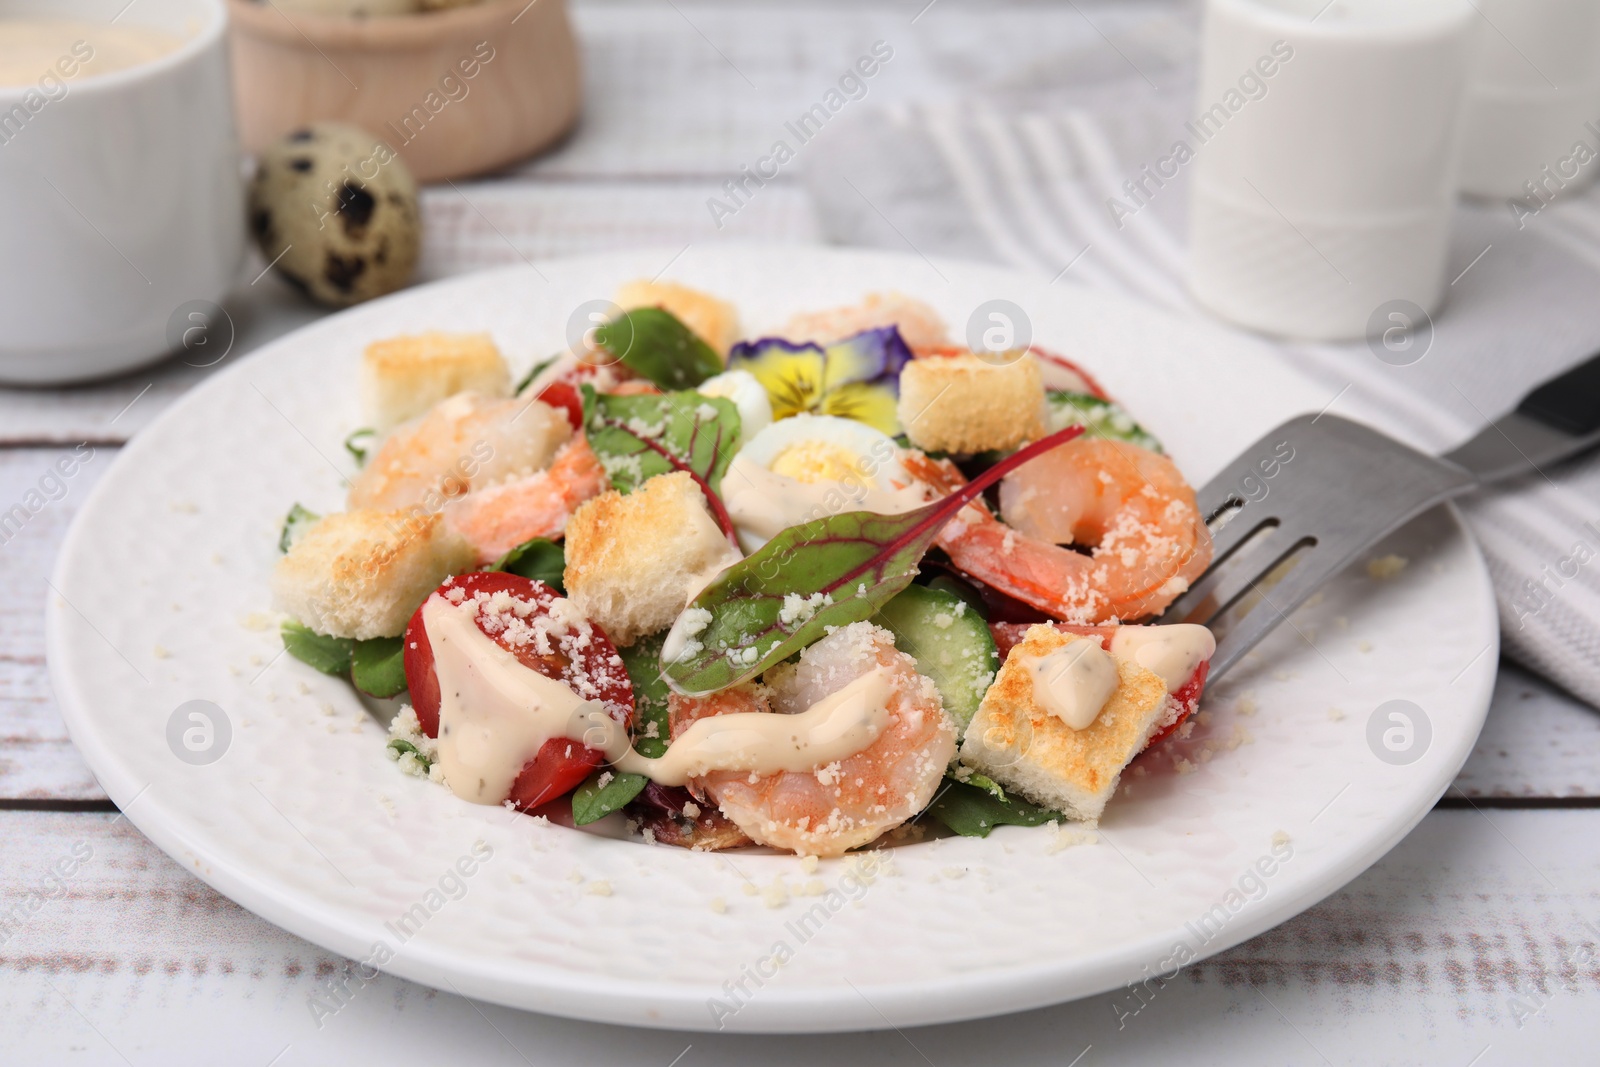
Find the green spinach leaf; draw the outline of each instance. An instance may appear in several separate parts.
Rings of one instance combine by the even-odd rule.
[[[933,817],[957,834],[970,837],[987,837],[994,827],[1001,825],[1038,826],[1051,821],[1067,821],[1060,813],[1013,798],[1007,798],[1001,788],[985,776],[975,774],[965,783],[950,778],[928,810]]]
[[[370,450],[371,442],[377,438],[377,432],[371,428],[360,428],[348,435],[344,442],[344,447],[353,457],[358,465],[363,465]]]
[[[392,697],[405,690],[407,685],[404,669],[403,637],[387,637],[354,642],[351,657],[351,679],[359,690],[372,696],[382,698]]]
[[[659,661],[663,633],[642,639],[631,647],[619,650],[632,685],[635,705],[633,747],[644,756],[658,758],[665,753],[669,742],[668,702],[670,691],[660,672]],[[573,804],[574,822],[581,826],[622,808],[648,785],[648,779],[638,774],[614,772],[606,785],[600,786],[604,769],[587,779],[574,795]]]
[[[576,825],[585,825],[598,820],[622,808],[643,790],[648,780],[642,775],[623,773],[603,769],[591,775],[573,794],[572,803],[573,820]]]
[[[278,547],[282,553],[287,553],[321,516],[295,503],[287,514],[282,525]]]
[[[349,639],[339,638],[319,634],[297,621],[290,620],[283,623],[280,631],[287,653],[325,673],[342,676],[350,671],[354,642]]]
[[[662,633],[643,638],[631,646],[619,651],[632,685],[635,705],[634,748],[648,758],[658,758],[666,752],[670,738],[670,726],[668,718],[668,703],[671,691],[661,671],[660,654],[666,635]]]
[[[628,311],[594,330],[595,343],[615,356],[624,366],[666,390],[690,389],[724,369],[718,354],[674,315],[660,308],[646,307]]]
[[[564,549],[562,545],[543,538],[534,538],[512,549],[489,567],[489,571],[507,572],[542,582],[564,595]]]

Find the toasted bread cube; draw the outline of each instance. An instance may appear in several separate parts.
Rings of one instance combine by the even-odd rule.
[[[436,405],[421,418],[396,428],[351,482],[347,502],[351,509],[388,509],[420,507],[424,511],[437,511],[455,497],[547,469],[559,449],[574,435],[565,413],[537,400],[493,397],[468,391],[450,397]]]
[[[1076,638],[1047,624],[1034,625],[1008,656],[967,730],[960,754],[961,762],[1033,802],[1094,825],[1116,788],[1121,771],[1159,731],[1175,721],[1182,710],[1159,677],[1131,660],[1116,659],[1119,680],[1115,690],[1090,726],[1077,731],[1036,701],[1027,660],[1049,654]]]
[[[318,633],[347,638],[362,639],[401,635],[413,611],[444,579],[473,565],[472,547],[447,528],[441,515],[402,511],[356,510],[327,516],[313,525],[279,562],[272,577],[275,605]]]
[[[646,307],[657,307],[669,312],[681,321],[720,355],[725,356],[738,335],[737,313],[732,305],[708,294],[675,283],[638,280],[623,285],[617,290],[616,303],[624,310]]]
[[[509,369],[489,334],[456,334],[431,332],[418,335],[393,337],[369,344],[364,352],[360,384],[363,407],[369,425],[380,433],[423,413],[445,398],[469,390],[496,396],[508,395],[510,388]]]
[[[682,471],[650,478],[628,496],[612,490],[583,504],[570,519],[565,533],[566,559],[564,578],[570,599],[618,645],[629,646],[641,637],[667,628],[714,575],[740,558],[714,520],[693,477]]]
[[[912,445],[927,450],[963,454],[1014,447],[1043,435],[1044,387],[1039,363],[1031,354],[1023,353],[1015,361],[998,365],[972,354],[921,357],[908,363],[901,372],[898,417]]]

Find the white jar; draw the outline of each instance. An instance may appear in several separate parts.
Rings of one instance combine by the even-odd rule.
[[[1398,298],[1431,310],[1441,297],[1457,173],[1462,112],[1479,19],[1466,0],[1208,0],[1204,21],[1200,86],[1192,130],[1197,143],[1191,222],[1189,287],[1198,302],[1225,319],[1264,333],[1306,339],[1349,339],[1363,336],[1375,309]],[[1264,56],[1274,60],[1272,76],[1262,78]]]
[[[1592,0],[1477,0],[1485,24],[1479,65],[1469,92],[1461,181],[1463,192],[1484,197],[1549,199],[1584,188],[1600,173],[1600,4]]]

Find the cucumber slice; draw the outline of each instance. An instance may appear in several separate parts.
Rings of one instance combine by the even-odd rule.
[[[949,574],[941,574],[928,583],[928,588],[952,594],[960,599],[987,621],[988,613],[980,593],[970,584]]]
[[[974,716],[1000,664],[996,648],[984,616],[952,592],[912,584],[886,604],[872,621],[895,634],[897,648],[915,658],[919,672],[931,679],[941,694],[944,706],[963,732]]]
[[[1046,393],[1050,421],[1045,431],[1053,432],[1081,423],[1085,426],[1085,436],[1102,438],[1126,442],[1159,453],[1164,452],[1159,440],[1139,426],[1125,410],[1113,402],[1082,393],[1052,390]]]

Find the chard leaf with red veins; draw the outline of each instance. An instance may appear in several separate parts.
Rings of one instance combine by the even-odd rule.
[[[825,517],[781,531],[757,552],[722,572],[677,619],[665,643],[661,663],[663,675],[675,690],[690,695],[712,693],[751,679],[824,636],[828,630],[869,618],[913,580],[921,559],[945,524],[991,485],[1027,461],[1082,434],[1077,426],[1058,431],[1006,458],[945,498],[899,516],[854,511]]]
[[[734,529],[718,494],[722,478],[739,443],[741,421],[733,402],[691,391],[638,395],[601,394],[588,385],[581,386],[587,441],[604,468],[613,487],[625,494],[636,490],[647,478],[679,470],[689,472],[706,497],[707,504],[722,531],[731,538]]]

